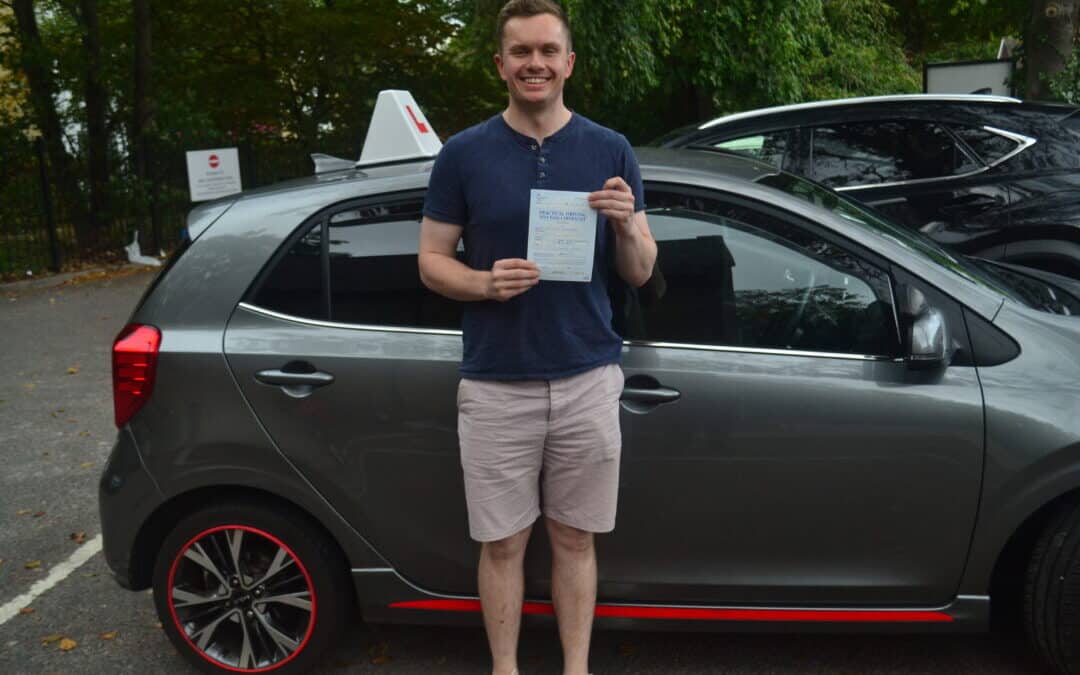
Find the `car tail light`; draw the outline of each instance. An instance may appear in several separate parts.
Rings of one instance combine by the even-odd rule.
[[[115,422],[118,427],[125,425],[149,399],[153,389],[157,360],[161,339],[161,332],[156,328],[148,325],[130,324],[123,329],[114,341],[112,355]]]

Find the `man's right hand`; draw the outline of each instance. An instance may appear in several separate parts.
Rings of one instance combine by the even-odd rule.
[[[535,263],[524,259],[511,258],[496,261],[491,271],[486,295],[488,299],[504,302],[523,293],[539,283],[540,270]]]

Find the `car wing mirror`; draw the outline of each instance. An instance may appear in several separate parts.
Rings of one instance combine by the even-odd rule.
[[[906,360],[911,370],[935,370],[947,367],[951,361],[954,352],[947,322],[942,311],[928,303],[924,294],[916,288],[908,286],[908,307],[913,319],[909,327],[908,354]]]

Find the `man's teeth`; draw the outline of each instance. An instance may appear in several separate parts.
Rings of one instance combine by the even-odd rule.
[[[547,81],[547,78],[525,78],[526,83],[533,84],[541,84]]]

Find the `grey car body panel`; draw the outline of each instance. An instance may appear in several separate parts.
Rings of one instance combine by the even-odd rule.
[[[791,436],[814,431],[814,419],[837,420],[863,435],[823,450],[833,458],[869,451],[863,464],[870,480],[829,472],[828,462],[813,463],[796,444],[755,447],[751,438],[725,448],[730,456],[710,461],[700,437],[707,432],[726,439],[776,421],[746,415],[725,431],[719,410],[741,404],[733,399],[696,400],[698,439],[668,453],[633,439],[627,445],[620,528],[637,516],[660,537],[660,513],[677,494],[650,494],[648,482],[666,469],[700,485],[678,508],[700,499],[710,474],[722,496],[694,532],[667,543],[683,547],[699,543],[720,559],[744,538],[757,545],[742,562],[765,566],[734,579],[735,566],[689,571],[660,547],[652,552],[653,571],[611,552],[644,555],[648,541],[603,540],[601,596],[636,600],[707,599],[695,593],[712,590],[714,602],[828,603],[921,605],[946,603],[958,591],[985,595],[989,571],[1014,527],[1038,506],[1080,485],[1080,432],[1076,428],[1075,383],[1061,390],[1075,410],[1046,417],[1033,409],[1009,412],[1019,373],[1052,367],[1025,355],[1032,345],[1077,344],[1075,320],[1038,314],[1005,302],[1000,295],[910,251],[901,241],[864,230],[815,205],[751,181],[774,170],[769,166],[709,153],[645,150],[639,152],[646,182],[715,189],[801,215],[890,260],[1004,329],[1026,350],[1015,362],[982,369],[956,366],[933,378],[905,372],[902,363],[821,359],[789,363],[783,372],[753,356],[631,344],[625,351],[626,374],[660,369],[692,390],[711,376],[690,372],[699,365],[718,365],[731,386],[769,389],[738,370],[746,365],[784,392],[774,403],[789,414]],[[473,583],[474,548],[465,535],[460,481],[445,479],[458,468],[451,406],[461,337],[307,325],[238,306],[252,281],[292,231],[323,208],[353,199],[425,188],[430,162],[333,173],[241,195],[229,203],[137,310],[132,321],[158,326],[163,332],[157,391],[130,424],[150,473],[169,496],[220,483],[248,485],[286,496],[316,516],[346,549],[353,567],[389,567],[392,560],[410,579],[432,579],[429,591],[466,589]],[[253,371],[280,366],[292,355],[327,358],[356,381],[352,412],[331,415],[320,432],[346,433],[362,412],[394,426],[406,423],[404,454],[386,452],[401,442],[372,428],[353,430],[354,439],[371,445],[349,459],[362,469],[360,484],[331,486],[335,456],[297,455],[281,437],[281,419],[263,401],[289,398],[276,388],[252,382]],[[884,391],[912,427],[918,399],[936,416],[960,415],[947,437],[905,452],[902,439],[883,439],[854,425],[858,414],[889,424],[866,393]],[[845,374],[857,374],[856,386],[834,388],[827,400],[851,410],[819,410],[823,398],[804,410],[807,383]],[[847,517],[846,527],[830,531],[827,522],[800,523],[799,505],[827,499],[832,516]],[[975,511],[982,474],[978,373],[986,393],[986,493]],[[529,559],[530,595],[544,595],[547,575],[544,556],[532,545]],[[814,536],[826,545],[801,572],[774,557],[805,549]],[[671,434],[663,415],[624,415],[624,428]],[[371,388],[364,369],[373,376],[399,375],[397,392]],[[393,471],[424,469],[404,489],[384,481]],[[908,501],[888,476],[914,491],[934,491],[931,502]],[[874,538],[885,557],[845,539],[854,532]],[[363,510],[339,506],[340,493],[359,489]],[[686,572],[688,583],[648,585],[642,574],[671,580]],[[723,518],[741,516],[753,509],[731,532],[715,532]],[[762,588],[768,576],[792,579],[789,587]],[[134,530],[149,514],[138,512],[121,517]],[[663,465],[665,456],[686,459],[681,469]],[[802,485],[791,462],[816,480]],[[653,499],[654,512],[628,500]],[[1074,350],[1066,372],[1076,382]],[[768,520],[754,532],[754,512]],[[1027,468],[1023,482],[1011,473],[1019,466]],[[319,390],[302,403],[317,407]],[[1017,424],[1038,434],[1018,437]],[[670,424],[693,427],[686,417]],[[770,542],[770,527],[783,533]],[[755,480],[767,486],[753,495]]]
[[[1080,329],[1077,318],[1040,313],[1010,301],[1004,304],[994,324],[1020,340],[1022,351],[1019,357],[1005,364],[979,369],[987,409],[986,462],[983,495],[968,566],[961,592],[986,593],[997,555],[1019,526],[1042,506],[1080,487]]]
[[[103,549],[107,563],[123,587],[131,588],[131,559],[139,529],[138,518],[132,518],[131,514],[151,514],[164,502],[164,497],[143,464],[129,428],[120,429],[112,451],[99,483],[99,506],[104,544]]]

